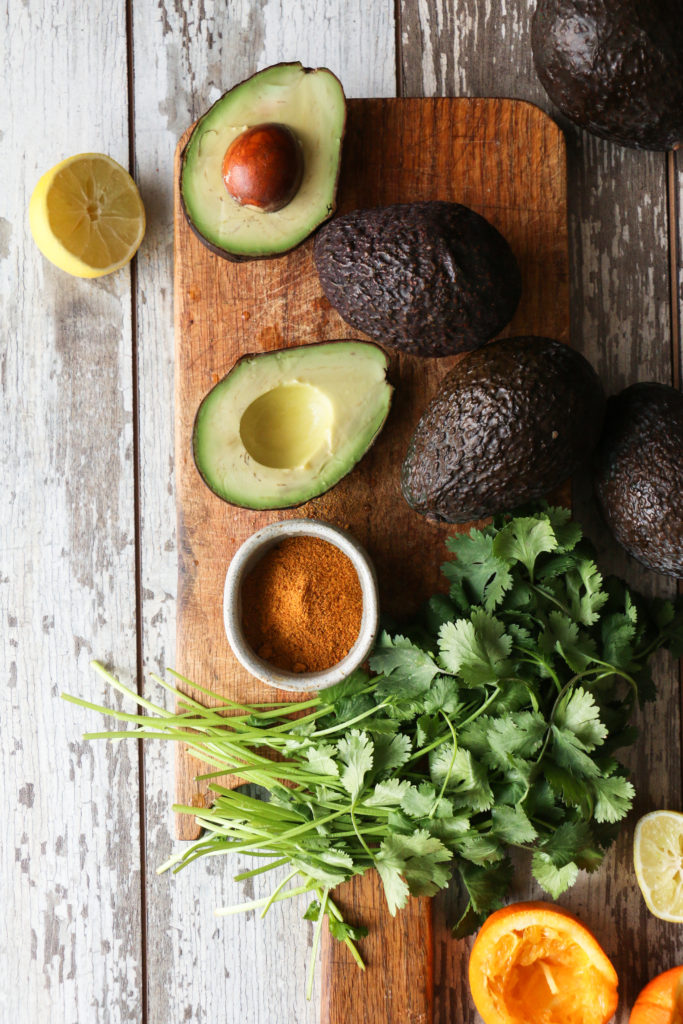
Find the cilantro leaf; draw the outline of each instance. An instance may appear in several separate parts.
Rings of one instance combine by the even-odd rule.
[[[437,794],[434,786],[427,783],[421,783],[419,786],[411,785],[404,793],[401,803],[402,809],[410,816],[416,818],[423,818],[430,814],[436,801]]]
[[[401,780],[393,778],[376,784],[371,794],[364,798],[363,805],[368,807],[377,806],[385,807],[395,805],[401,805],[403,801],[406,790],[410,788],[410,783],[406,780]]]
[[[443,865],[452,859],[452,854],[439,839],[431,835],[425,830],[417,830],[409,835],[392,835],[385,838],[375,859],[375,863],[383,883],[391,916],[407,902],[408,894],[419,895],[434,895],[438,890],[446,886],[450,877],[450,869]]]
[[[434,785],[445,786],[445,792],[457,799],[456,803],[465,802],[475,811],[481,811],[489,809],[492,803],[492,794],[484,766],[474,760],[470,751],[460,747],[454,751],[453,743],[445,743],[430,754],[430,774]]]
[[[462,619],[443,625],[439,632],[440,660],[446,669],[460,676],[470,685],[494,683],[509,671],[508,659],[512,646],[512,639],[505,632],[504,624],[481,609],[473,609],[470,620]]]
[[[550,521],[544,518],[528,517],[520,517],[513,520],[498,533],[493,542],[493,551],[496,556],[508,562],[519,561],[525,566],[530,578],[534,579],[534,566],[539,555],[556,550],[557,541]]]
[[[369,929],[365,926],[357,926],[351,925],[328,914],[328,923],[330,934],[336,939],[343,942],[348,938],[356,940],[366,937]]]
[[[573,618],[584,625],[591,625],[596,622],[599,616],[599,611],[608,599],[608,593],[602,589],[602,577],[593,560],[585,557],[577,560],[574,568],[565,575],[567,593]]]
[[[419,697],[427,690],[433,678],[438,674],[439,670],[432,657],[426,652],[414,646],[412,642],[403,636],[390,637],[383,633],[379,643],[370,659],[370,665],[378,674],[390,677],[391,684],[388,688],[390,692],[396,688],[406,697]]]
[[[457,534],[447,539],[446,546],[457,555],[456,560],[444,563],[442,567],[443,574],[451,583],[450,595],[461,611],[468,613],[471,605],[481,605],[488,611],[492,611],[500,602],[513,583],[508,564],[493,553],[493,538],[489,533],[473,529],[467,534]]]
[[[601,721],[599,709],[592,694],[581,687],[577,687],[562,698],[554,714],[555,726],[560,730],[573,733],[583,751],[591,751],[603,743],[609,731]]]
[[[532,872],[534,877],[543,889],[556,899],[577,881],[579,869],[572,860],[561,867],[556,866],[548,855],[538,849],[532,856]]]
[[[565,508],[548,506],[545,510],[545,514],[551,523],[557,542],[556,552],[568,552],[574,549],[584,535],[580,524],[572,520],[570,510]]]
[[[572,731],[560,729],[554,723],[551,727],[552,737],[552,752],[554,760],[562,767],[584,779],[591,779],[600,776],[600,770],[593,759],[588,756],[580,739]]]
[[[412,751],[412,742],[410,737],[402,732],[395,735],[373,735],[374,747],[374,767],[376,775],[384,775],[399,768],[407,762]]]
[[[468,893],[472,909],[478,914],[486,914],[503,905],[507,890],[512,881],[513,869],[511,862],[507,857],[490,867],[484,867],[469,863],[463,863],[459,865],[459,873],[462,881]]]
[[[538,833],[521,806],[513,807],[502,805],[493,807],[491,813],[494,833],[500,839],[512,845],[522,845],[530,843],[537,837]]]
[[[366,774],[373,768],[373,743],[365,732],[353,729],[337,743],[339,756],[346,766],[341,774],[341,782],[354,800],[362,788]]]
[[[601,779],[595,783],[596,794],[595,811],[595,817],[598,822],[617,822],[626,816],[632,805],[635,792],[633,785],[626,779],[619,775],[614,775]]]
[[[560,611],[552,610],[548,615],[546,627],[539,639],[539,647],[546,653],[556,652],[560,654],[574,672],[580,673],[589,665],[595,656],[596,648],[595,639],[579,630],[579,625]]]
[[[333,756],[338,752],[336,746],[327,744],[322,744],[316,747],[309,747],[306,751],[306,757],[312,771],[325,775],[330,775],[337,776],[339,772],[338,766]]]

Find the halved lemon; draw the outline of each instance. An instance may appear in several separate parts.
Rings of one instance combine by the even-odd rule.
[[[93,278],[114,272],[128,263],[138,249],[145,232],[145,212],[137,186],[127,171],[109,156],[96,153],[85,153],[68,158],[55,166],[41,177],[32,194],[29,206],[30,227],[37,246],[46,258],[69,274],[84,278]]]
[[[642,893],[649,910],[660,919],[673,922],[683,922],[683,813],[666,810],[657,810],[643,816],[636,825],[634,836],[634,865],[637,879]]]

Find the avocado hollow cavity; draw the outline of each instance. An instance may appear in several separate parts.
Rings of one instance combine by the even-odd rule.
[[[248,454],[257,462],[264,466],[277,469],[292,469],[304,466],[322,446],[329,442],[334,416],[334,409],[331,401],[320,389],[309,384],[294,381],[281,384],[256,398],[245,411],[240,423],[240,437]]]
[[[386,380],[388,356],[377,344],[358,341],[336,341],[295,347],[242,357],[222,380],[205,396],[198,409],[193,432],[193,452],[196,466],[205,483],[220,497],[233,504],[252,509],[284,508],[299,505],[333,487],[361,459],[380,431],[388,414],[393,389]]]

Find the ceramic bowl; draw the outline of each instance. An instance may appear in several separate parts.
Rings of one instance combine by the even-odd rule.
[[[346,530],[320,521],[304,519],[291,519],[272,524],[255,533],[243,543],[234,556],[227,571],[224,592],[224,621],[227,638],[237,659],[250,674],[272,686],[289,691],[316,691],[341,681],[362,664],[372,648],[378,628],[378,605],[377,580],[374,567],[363,547]],[[282,670],[259,657],[246,641],[242,626],[241,588],[243,580],[268,550],[286,538],[296,536],[311,536],[330,542],[349,557],[357,573],[361,588],[363,605],[360,631],[356,641],[345,658],[327,670],[308,673],[295,673]]]

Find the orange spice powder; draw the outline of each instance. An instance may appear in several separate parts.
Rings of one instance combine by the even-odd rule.
[[[276,667],[291,672],[316,672],[328,669],[343,659],[356,641],[360,630],[362,611],[362,591],[356,570],[348,556],[330,542],[312,536],[296,536],[285,539],[269,550],[246,577],[242,586],[242,624],[247,641],[258,655]]]

